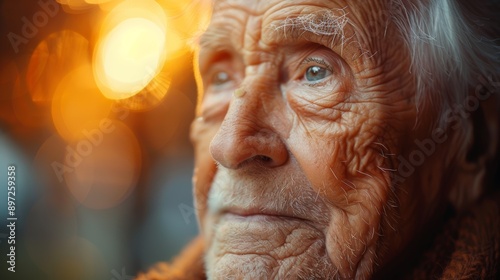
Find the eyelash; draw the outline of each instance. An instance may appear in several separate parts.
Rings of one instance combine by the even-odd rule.
[[[302,62],[301,62],[300,66],[306,65],[311,63],[312,62],[320,65],[325,67],[325,69],[326,69],[332,73],[333,73],[333,69],[324,59],[316,57],[308,57]],[[314,87],[312,88],[319,87],[325,85],[326,81],[319,81],[317,82],[311,82],[305,83],[310,87]],[[307,67],[306,70],[308,69]]]
[[[333,70],[331,66],[324,60],[320,58],[314,57],[308,57],[300,64],[303,65],[307,64],[311,62],[314,62],[323,66],[328,70],[332,72],[333,72]]]
[[[309,57],[300,63],[300,67],[307,65],[312,63],[320,65],[329,71],[333,73],[333,69],[324,59],[316,57]],[[210,76],[209,86],[219,87],[224,86],[224,84],[218,85],[214,83],[213,83],[215,76],[222,70],[218,69],[220,70],[215,71],[214,70]],[[326,82],[324,81],[320,81],[316,82],[308,82],[307,85],[311,87],[316,87],[321,86]],[[228,81],[229,83],[232,79],[231,74],[230,74],[226,72],[228,76]],[[308,65],[311,66],[313,65]]]

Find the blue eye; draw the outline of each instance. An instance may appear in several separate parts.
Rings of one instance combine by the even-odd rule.
[[[323,67],[317,66],[310,66],[312,67],[308,67],[304,75],[305,80],[309,82],[316,82],[321,80],[331,75],[331,72],[327,69]]]

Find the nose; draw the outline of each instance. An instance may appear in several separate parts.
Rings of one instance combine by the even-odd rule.
[[[271,124],[271,120],[276,117],[276,113],[269,109],[269,104],[262,104],[263,99],[256,94],[245,91],[243,94],[239,93],[232,100],[227,113],[217,133],[213,139],[210,146],[210,151],[214,160],[224,167],[231,169],[237,169],[247,165],[256,164],[270,168],[283,165],[288,159],[288,151],[277,130],[278,128],[273,128]]]

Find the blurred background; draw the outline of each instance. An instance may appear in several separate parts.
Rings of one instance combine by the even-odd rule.
[[[194,116],[196,91],[193,75],[193,44],[206,27],[211,16],[211,0],[0,0],[1,17],[0,64],[0,267],[0,279],[129,279],[159,261],[169,261],[198,233],[192,200],[191,179],[193,167],[193,154],[189,139],[189,126]],[[7,169],[15,165],[15,206],[14,214],[8,211]],[[15,232],[15,273],[8,271],[11,233],[8,217],[17,217]]]

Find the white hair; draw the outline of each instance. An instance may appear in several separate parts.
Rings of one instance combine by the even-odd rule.
[[[498,28],[498,13],[499,2],[495,0],[479,1],[487,2],[492,6],[497,6],[490,15],[486,15],[488,6],[484,5],[481,16],[471,9],[467,10],[463,1],[451,0],[391,0],[391,11],[393,22],[398,26],[410,53],[412,63],[410,71],[415,75],[416,83],[416,90],[415,103],[419,112],[430,110],[437,112],[436,124],[441,127],[445,127],[443,114],[457,105],[462,104],[467,97],[481,82],[493,77],[498,78],[500,71],[500,38],[491,38],[489,33],[495,33],[493,29]],[[500,36],[497,31],[493,36]],[[492,99],[498,100],[496,96]]]
[[[476,108],[472,110],[465,110],[466,114],[459,117],[459,127],[452,127],[454,131],[452,140],[447,144],[451,152],[447,154],[445,161],[463,162],[468,157],[469,149],[479,139],[474,139],[475,130],[488,130],[487,139],[481,139],[485,147],[480,147],[488,151],[489,160],[493,159],[498,150],[498,128],[493,128],[488,121],[495,121],[484,116],[484,108],[490,105],[497,111],[500,107],[500,20],[497,15],[500,10],[500,0],[476,0],[474,4],[468,3],[464,0],[391,0],[391,12],[392,20],[398,28],[407,46],[411,59],[410,70],[416,82],[415,104],[419,116],[431,114],[436,117],[429,129],[441,128],[445,130],[450,128],[450,115],[458,115],[457,111],[466,108]],[[485,170],[479,171],[471,182],[458,165],[454,167],[456,185],[449,194],[450,201],[458,208],[474,201],[484,191]],[[467,118],[478,109],[475,122],[473,117]],[[477,106],[466,107],[472,99]],[[493,118],[500,117],[495,111]],[[478,94],[484,98],[476,98]]]

